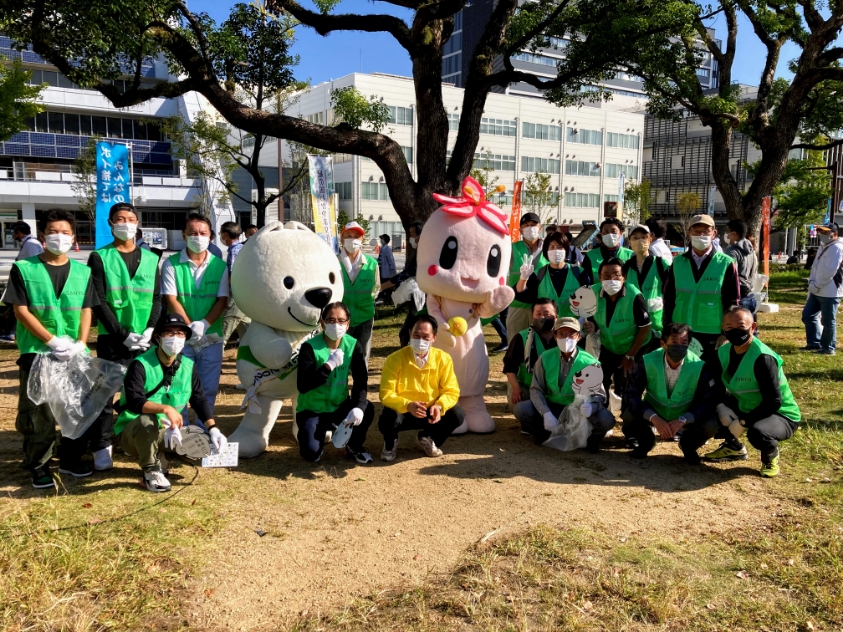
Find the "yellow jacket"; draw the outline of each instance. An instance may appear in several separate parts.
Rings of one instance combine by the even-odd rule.
[[[380,388],[380,399],[383,405],[399,413],[408,413],[408,402],[417,401],[424,401],[427,406],[440,405],[443,414],[456,405],[460,395],[459,386],[454,371],[451,357],[444,351],[434,348],[430,348],[427,363],[423,369],[419,368],[415,361],[413,350],[408,346],[395,352],[388,357],[383,367]]]

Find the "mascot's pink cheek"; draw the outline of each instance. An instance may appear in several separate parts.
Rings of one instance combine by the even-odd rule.
[[[504,278],[502,277],[500,278],[499,279],[499,285],[502,286],[505,284]]]
[[[428,269],[428,276],[432,276],[436,275],[438,271],[438,267],[435,265],[431,265]]]

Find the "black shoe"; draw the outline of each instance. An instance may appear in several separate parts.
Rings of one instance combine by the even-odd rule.
[[[626,448],[633,450],[639,448],[639,443],[637,438],[633,437],[627,437],[625,441]]]
[[[36,489],[44,489],[55,488],[55,482],[50,472],[49,466],[44,466],[31,470],[31,478],[32,486]]]
[[[69,474],[75,478],[82,478],[90,476],[93,472],[93,468],[85,462],[77,462],[79,463],[65,465],[60,463],[59,472],[63,474]]]
[[[490,352],[495,353],[505,352],[508,348],[508,342],[506,341],[502,341],[498,346],[493,348]]]
[[[815,351],[821,349],[821,347],[819,346],[806,346],[808,345],[801,347],[798,348],[799,351],[806,351],[810,352],[811,351]]]
[[[702,463],[702,459],[696,451],[683,451],[683,461],[690,465],[698,465]]]
[[[648,453],[647,451],[639,447],[634,448],[629,454],[631,458],[636,459],[643,459],[647,457]]]
[[[587,451],[592,454],[596,454],[600,452],[601,449],[600,444],[600,440],[594,441],[589,440],[587,443],[586,448]]]

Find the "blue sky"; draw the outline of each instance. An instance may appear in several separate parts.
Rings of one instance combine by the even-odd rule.
[[[359,71],[367,73],[379,72],[410,76],[411,66],[408,55],[389,35],[354,32],[337,32],[324,37],[305,27],[301,27],[298,32],[294,52],[300,56],[300,64],[295,72],[298,79],[310,79],[313,85]],[[733,69],[735,81],[756,86],[763,66],[765,49],[755,36],[748,21],[742,19],[739,29],[738,54]],[[388,13],[405,17],[409,15],[409,11],[383,2],[375,3],[368,0],[343,0],[337,11],[360,13]],[[209,0],[189,0],[189,8],[195,12],[208,12],[218,23],[225,20],[232,2],[222,2]],[[785,77],[790,77],[785,64],[798,54],[798,48],[792,45],[784,51],[778,74]],[[723,21],[714,21],[711,25],[718,29],[718,36],[725,36]]]

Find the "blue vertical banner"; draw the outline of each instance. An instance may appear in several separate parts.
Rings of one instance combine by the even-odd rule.
[[[129,156],[129,149],[127,145],[110,142],[98,142],[96,146],[97,192],[95,218],[96,227],[95,240],[95,248],[101,248],[113,242],[113,236],[108,223],[109,211],[114,204],[122,202],[132,203]]]

